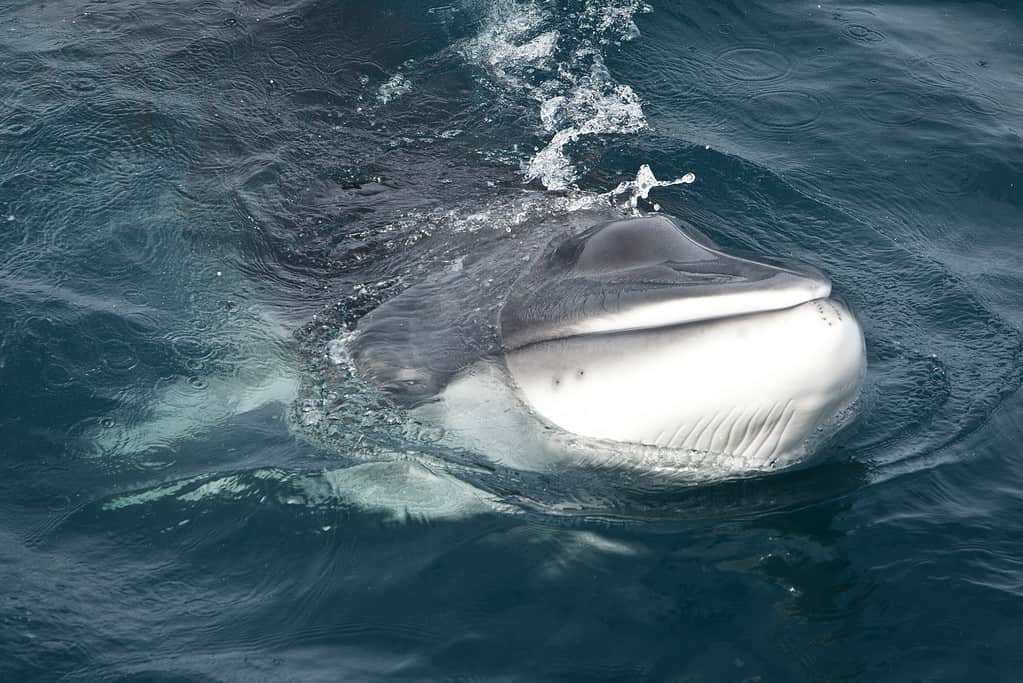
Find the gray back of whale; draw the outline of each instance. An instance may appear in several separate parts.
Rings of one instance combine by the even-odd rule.
[[[415,405],[439,393],[455,374],[483,358],[499,358],[503,352],[540,342],[585,334],[603,334],[676,325],[791,306],[830,294],[830,283],[824,275],[805,264],[727,254],[694,227],[661,215],[608,221],[553,239],[527,264],[514,243],[504,245],[495,257],[483,258],[441,273],[387,301],[360,320],[348,348],[358,372],[406,405]]]

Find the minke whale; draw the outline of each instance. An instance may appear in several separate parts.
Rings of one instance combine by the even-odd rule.
[[[728,253],[689,223],[660,215],[606,221],[572,230],[535,249],[533,257],[463,263],[391,299],[360,320],[347,345],[356,372],[409,408],[415,420],[437,424],[448,439],[510,466],[541,470],[569,465],[592,465],[706,477],[737,476],[810,464],[826,443],[853,418],[867,365],[862,328],[850,308],[832,293],[831,281],[819,270],[800,261]]]

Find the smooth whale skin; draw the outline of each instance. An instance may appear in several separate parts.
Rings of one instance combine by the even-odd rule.
[[[570,432],[599,439],[728,455],[737,470],[785,467],[807,458],[815,443],[806,443],[818,428],[843,419],[843,413],[857,393],[864,368],[862,343],[858,328],[847,308],[837,301],[823,298],[776,311],[717,319],[704,323],[640,330],[632,333],[582,335],[531,345],[507,354],[506,365],[528,404],[549,421]]]
[[[414,409],[416,417],[443,424],[452,440],[515,467],[542,469],[566,462],[725,476],[780,469],[809,463],[822,445],[851,420],[866,368],[863,331],[846,304],[831,297],[831,283],[819,270],[798,262],[726,253],[692,226],[659,215],[602,222],[552,240],[529,264],[509,265],[506,272],[488,262],[480,270],[496,276],[478,280],[473,272],[445,276],[405,292],[361,321],[350,346],[356,369]],[[460,315],[440,302],[470,292],[488,303]]]

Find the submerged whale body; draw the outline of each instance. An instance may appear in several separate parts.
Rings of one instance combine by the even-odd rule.
[[[803,465],[851,418],[867,366],[862,331],[850,308],[831,295],[831,282],[820,271],[799,262],[726,253],[695,228],[663,216],[605,221],[553,240],[526,265],[520,258],[478,262],[447,272],[388,301],[360,321],[349,347],[356,370],[410,408],[417,419],[439,423],[453,441],[517,468],[543,469],[567,462],[722,477]]]

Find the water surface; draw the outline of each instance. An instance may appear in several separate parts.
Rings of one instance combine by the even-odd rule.
[[[1011,680],[1017,675],[1023,586],[1023,399],[1020,395],[1023,309],[1023,11],[994,3],[710,4],[597,0],[468,2],[9,2],[0,7],[0,423],[0,679],[21,681],[484,680]],[[665,489],[602,474],[536,475],[487,466],[476,454],[454,451],[348,372],[339,340],[375,305],[448,268],[518,254],[645,165],[664,181],[695,173],[696,182],[655,188],[636,208],[685,217],[725,246],[801,258],[824,268],[865,324],[870,366],[863,414],[818,467],[773,476]]]

